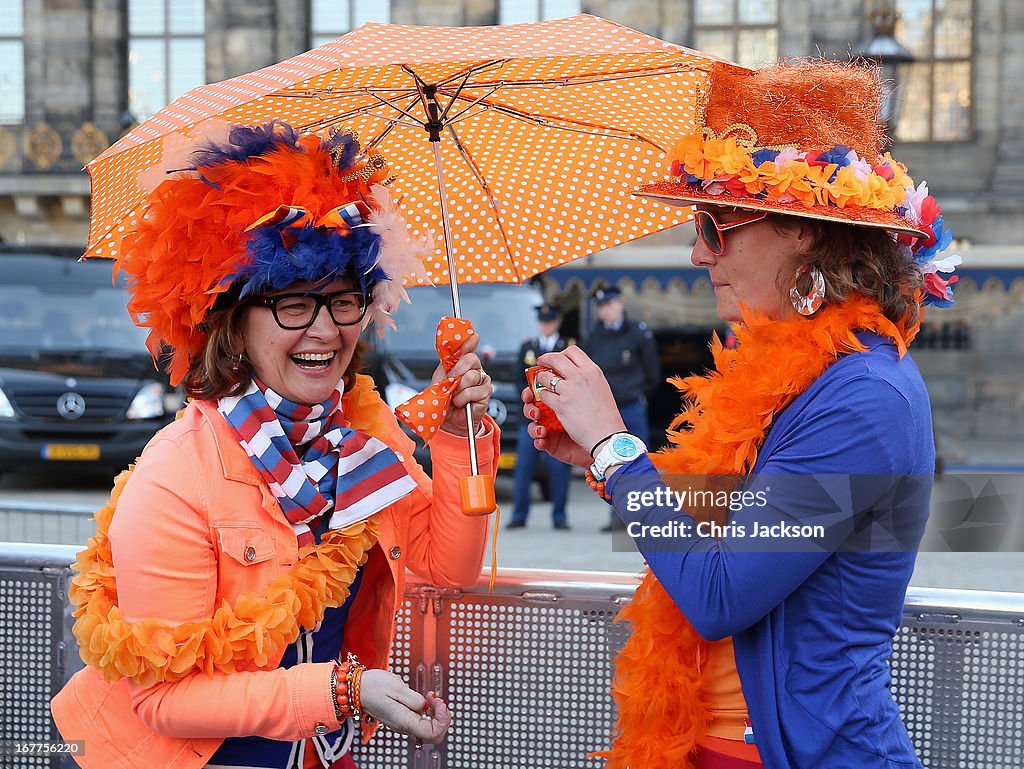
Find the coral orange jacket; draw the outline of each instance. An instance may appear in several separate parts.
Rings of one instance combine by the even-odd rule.
[[[116,573],[119,609],[127,622],[150,618],[174,625],[208,619],[218,606],[250,591],[262,596],[268,583],[291,567],[299,556],[294,532],[268,488],[212,402],[193,401],[176,422],[160,431],[146,448],[119,499],[109,534]],[[331,663],[307,664],[279,670],[283,647],[264,666],[233,673],[193,673],[179,681],[144,687],[124,678],[109,684],[100,670],[88,667],[76,674],[52,700],[51,711],[64,739],[86,741],[84,755],[76,759],[85,768],[193,769],[204,765],[226,736],[258,735],[281,740],[309,738],[318,722],[337,729],[330,687]],[[457,479],[470,474],[466,439],[439,431],[432,441],[433,482],[413,460],[413,446],[368,378],[361,375],[344,397],[343,409],[352,426],[376,436],[395,450],[418,485],[417,490],[379,513],[379,537],[365,565],[362,582],[347,620],[344,650],[355,652],[368,667],[387,668],[396,619],[402,603],[406,567],[434,585],[455,586],[474,583],[481,571],[489,518],[465,517],[460,508]],[[498,427],[488,417],[486,434],[476,440],[481,473],[497,471]]]

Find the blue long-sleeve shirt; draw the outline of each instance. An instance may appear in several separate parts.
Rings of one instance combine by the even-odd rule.
[[[737,498],[722,537],[700,536],[694,518],[670,504],[642,505],[642,494],[665,487],[646,455],[619,469],[607,484],[614,506],[633,534],[642,526],[673,524],[671,537],[634,537],[655,575],[700,634],[710,640],[733,635],[736,661],[758,748],[766,769],[891,769],[920,766],[889,690],[888,659],[927,515],[934,459],[929,396],[910,356],[899,359],[894,344],[878,335],[860,334],[869,350],[842,357],[778,415],[769,432],[745,490],[752,496]],[[823,536],[754,537],[755,526],[791,531],[794,525],[824,526]]]

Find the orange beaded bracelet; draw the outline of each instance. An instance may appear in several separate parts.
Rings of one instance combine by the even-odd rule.
[[[598,481],[591,471],[588,469],[585,474],[585,480],[589,487],[599,496],[603,499],[610,502],[611,498],[606,491],[606,483],[603,481]]]
[[[361,676],[365,666],[360,663],[354,654],[350,652],[347,657],[346,662],[335,665],[331,675],[331,682],[335,714],[339,723],[350,717],[358,717],[362,711],[360,694]]]

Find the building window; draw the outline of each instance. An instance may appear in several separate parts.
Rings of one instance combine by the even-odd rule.
[[[514,24],[569,17],[581,13],[581,0],[500,0],[499,7],[499,24]]]
[[[716,55],[749,68],[757,68],[774,62],[778,57],[778,32],[779,0],[695,0],[693,6],[693,49]]]
[[[0,0],[0,124],[24,124],[25,108],[23,23],[22,0]]]
[[[390,19],[390,0],[311,0],[311,42],[314,47],[330,41],[367,22],[377,22],[388,23]]]
[[[205,83],[204,3],[200,0],[128,0],[129,55],[129,108],[135,120],[145,120],[167,104],[190,89]]]
[[[913,142],[969,140],[971,133],[973,23],[973,0],[898,0],[896,38],[914,54],[915,61],[907,65],[903,76],[902,97],[896,134],[897,140]]]

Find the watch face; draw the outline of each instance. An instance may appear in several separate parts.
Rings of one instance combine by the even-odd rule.
[[[616,454],[625,457],[632,457],[636,455],[638,448],[634,441],[630,438],[625,436],[618,436],[613,443],[613,449]]]

